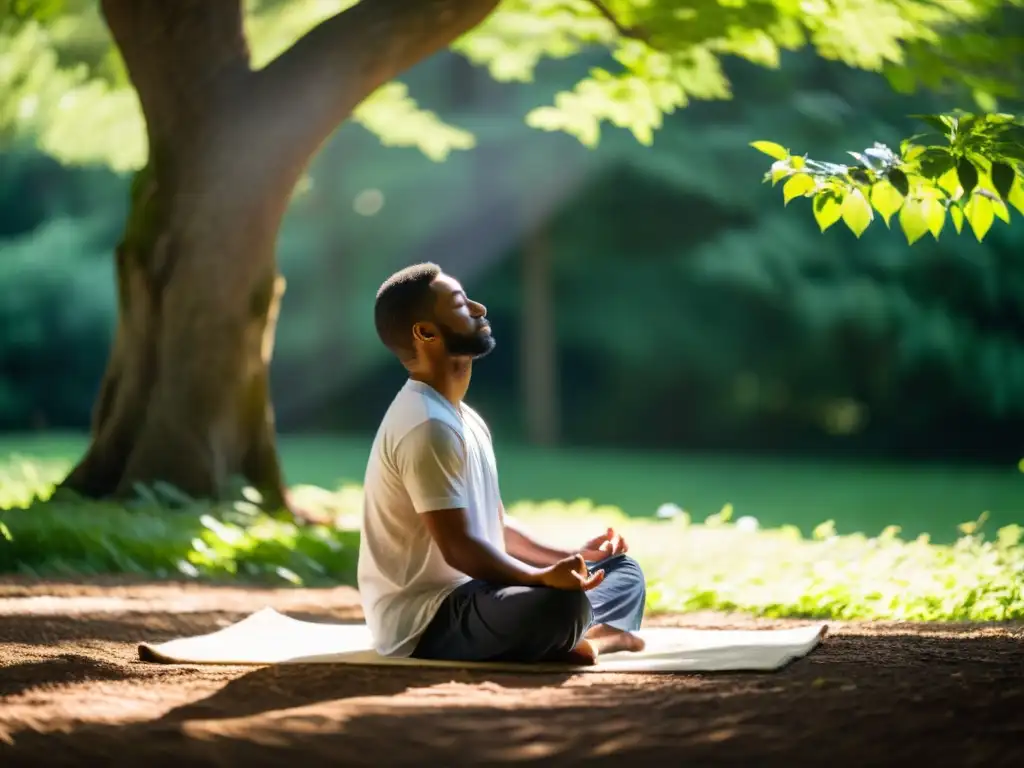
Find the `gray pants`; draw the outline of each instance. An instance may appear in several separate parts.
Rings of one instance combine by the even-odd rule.
[[[411,655],[417,658],[468,661],[540,662],[559,660],[575,647],[593,625],[601,623],[627,632],[639,629],[645,608],[646,592],[643,574],[637,562],[626,555],[617,555],[587,566],[591,570],[604,569],[605,577],[601,584],[588,592],[561,590],[539,587],[505,586],[474,580],[459,587],[445,599]]]

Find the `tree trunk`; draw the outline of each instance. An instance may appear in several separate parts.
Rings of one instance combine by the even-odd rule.
[[[522,258],[522,322],[520,336],[521,357],[520,362],[522,392],[528,442],[537,446],[552,447],[560,441],[560,409],[557,342],[551,245],[546,215],[524,239]]]
[[[119,317],[115,338],[94,414],[91,447],[63,485],[89,497],[131,495],[137,484],[168,483],[196,498],[219,498],[238,480],[258,488],[270,508],[284,506],[283,481],[277,458],[268,378],[278,307],[285,283],[273,267],[274,227],[244,227],[213,202],[203,205],[204,211],[176,211],[184,194],[151,166],[137,176],[127,231],[116,253]]]
[[[138,484],[167,483],[195,498],[221,498],[238,480],[257,488],[270,509],[288,506],[275,444],[274,416],[269,397],[269,369],[283,281],[278,275],[274,251],[278,230],[297,180],[319,147],[356,106],[377,87],[481,21],[498,0],[366,0],[315,27],[262,71],[250,70],[241,0],[102,0],[102,10],[139,98],[147,129],[150,161],[135,179],[127,228],[115,255],[120,319],[94,411],[91,446],[62,486],[91,498],[131,495]]]

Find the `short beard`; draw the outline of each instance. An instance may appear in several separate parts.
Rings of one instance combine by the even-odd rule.
[[[439,324],[439,328],[446,351],[451,357],[467,357],[474,359],[486,356],[494,349],[496,342],[491,334],[480,331],[470,334],[464,334],[456,333],[446,326]]]

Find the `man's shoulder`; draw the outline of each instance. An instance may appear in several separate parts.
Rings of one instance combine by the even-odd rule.
[[[386,412],[381,424],[381,431],[395,444],[418,427],[425,424],[444,425],[450,428],[458,435],[463,435],[462,423],[452,409],[428,394],[413,388],[405,387],[398,393]]]
[[[471,419],[483,429],[490,439],[490,429],[486,421],[479,412],[464,402],[463,405],[463,411],[468,418]]]

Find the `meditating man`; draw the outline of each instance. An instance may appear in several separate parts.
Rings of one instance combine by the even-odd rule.
[[[627,543],[611,529],[585,543],[576,553],[543,546],[505,519],[490,431],[480,415],[464,403],[474,360],[489,353],[495,346],[484,306],[469,299],[459,282],[432,264],[418,264],[399,271],[382,284],[376,298],[375,323],[380,338],[406,368],[410,376],[387,410],[373,443],[366,472],[363,529],[359,556],[358,583],[368,625],[381,655],[469,661],[568,661],[591,664],[601,652],[643,649],[643,640],[633,633],[640,628],[646,597],[643,575],[637,563],[626,555]]]

